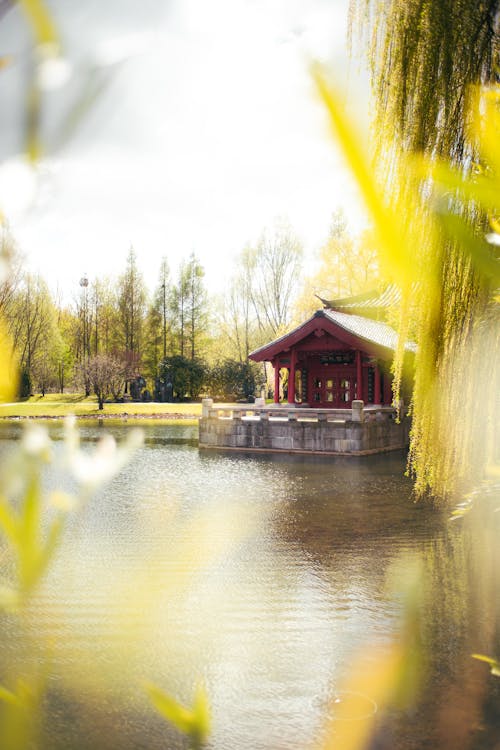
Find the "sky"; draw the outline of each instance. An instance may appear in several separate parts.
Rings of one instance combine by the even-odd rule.
[[[305,246],[307,271],[326,238],[333,211],[343,206],[354,233],[366,224],[354,183],[330,134],[324,107],[318,100],[307,68],[312,59],[327,63],[361,132],[367,132],[367,77],[357,60],[350,60],[347,53],[347,0],[140,0],[85,0],[55,0],[47,2],[61,37],[65,62],[55,71],[43,96],[41,133],[44,155],[33,171],[22,156],[26,85],[32,70],[32,34],[19,5],[10,8],[0,20],[0,54],[9,56],[10,64],[0,71],[0,205],[32,270],[40,270],[52,289],[70,298],[85,273],[91,279],[121,274],[131,245],[150,290],[156,285],[162,258],[166,256],[174,279],[181,261],[194,252],[204,267],[208,291],[221,292],[226,288],[239,250],[257,241],[261,232],[279,218],[287,219]]]

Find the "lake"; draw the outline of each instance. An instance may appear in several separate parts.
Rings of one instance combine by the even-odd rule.
[[[3,615],[2,671],[15,675],[36,667],[47,687],[39,748],[46,750],[127,750],[187,747],[187,743],[150,708],[143,685],[149,680],[189,705],[197,682],[204,682],[214,719],[208,747],[217,750],[286,750],[338,746],[347,728],[374,720],[370,748],[409,750],[420,748],[500,748],[500,678],[490,675],[488,665],[471,657],[474,652],[499,657],[499,496],[486,487],[476,498],[472,512],[453,522],[448,512],[436,512],[414,503],[402,453],[357,458],[235,454],[197,450],[197,427],[144,424],[145,442],[121,473],[69,516],[61,549],[21,623],[13,615]],[[367,692],[365,674],[408,641],[404,659],[409,674],[416,663],[421,683],[405,705],[390,701],[383,710],[377,688]],[[122,441],[130,426],[106,424],[80,427],[83,449],[91,451],[105,429]],[[62,471],[49,468],[43,480],[47,489],[75,490],[74,480]],[[418,599],[412,598],[410,625],[405,597],[405,572],[416,567]],[[20,434],[18,424],[0,428],[0,452],[5,453]],[[61,426],[50,425],[56,454],[62,451]],[[2,565],[7,576],[10,566],[4,553]]]

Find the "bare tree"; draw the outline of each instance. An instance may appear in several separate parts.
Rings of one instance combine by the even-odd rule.
[[[116,357],[108,354],[97,354],[92,356],[84,363],[82,363],[80,370],[80,376],[83,381],[90,383],[92,389],[98,400],[99,410],[104,409],[104,401],[112,395],[116,397],[122,386],[126,377],[126,367],[122,361]]]
[[[8,306],[6,318],[14,348],[18,353],[22,369],[31,377],[33,364],[41,352],[51,352],[60,339],[57,326],[57,314],[46,284],[40,277],[26,274]]]
[[[290,321],[291,305],[299,284],[303,251],[301,243],[295,235],[288,223],[279,220],[272,229],[263,232],[251,259],[253,269],[252,300],[260,328],[268,331],[273,336],[285,330]]]
[[[246,362],[250,351],[261,343],[258,336],[259,324],[258,315],[253,303],[253,283],[255,268],[255,252],[249,247],[245,247],[237,256],[235,262],[235,272],[230,282],[229,287],[220,304],[218,314],[218,327],[228,346],[228,356],[236,359],[242,363]]]
[[[11,234],[8,228],[0,226],[0,314],[7,318],[15,296],[22,282],[22,276],[23,272],[22,267],[23,259]]]

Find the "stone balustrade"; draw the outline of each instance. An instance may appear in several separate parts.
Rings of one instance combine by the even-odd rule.
[[[214,404],[213,399],[203,399],[199,433],[200,447],[206,447],[251,450],[325,453],[358,455],[402,448],[407,444],[409,425],[407,418],[399,422],[396,418],[396,411],[391,407],[364,405],[363,401],[353,401],[351,409],[317,409],[287,404],[265,405],[263,399],[257,399],[255,404],[236,404],[232,405]]]

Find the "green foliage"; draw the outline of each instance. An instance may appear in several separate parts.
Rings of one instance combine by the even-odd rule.
[[[68,511],[82,507],[92,492],[115,475],[129,459],[131,453],[142,440],[142,434],[135,430],[130,432],[124,444],[118,447],[109,435],[103,437],[92,454],[80,450],[79,439],[74,420],[66,420],[65,436],[64,467],[69,469],[78,487],[78,495],[70,496],[56,491],[46,495],[43,490],[42,473],[44,466],[53,460],[52,444],[45,429],[37,425],[28,424],[17,451],[4,466],[0,478],[0,539],[5,543],[14,563],[11,580],[0,584],[0,610],[19,617],[20,631],[34,594],[44,577],[58,547]],[[38,731],[42,718],[45,689],[44,663],[35,672],[28,658],[25,665],[21,657],[18,669],[22,670],[22,676],[17,677],[13,669],[1,675],[0,694],[0,730],[2,747],[6,750],[27,750],[38,745]],[[205,691],[200,687],[196,692],[192,708],[186,708],[149,682],[146,689],[155,708],[180,731],[188,737],[192,750],[202,750],[210,729],[208,702]]]
[[[208,386],[212,397],[219,398],[228,401],[236,400],[255,395],[256,385],[256,376],[257,368],[255,363],[243,362],[228,358],[222,362],[215,365],[210,369],[208,376]]]
[[[127,258],[125,271],[119,278],[117,303],[120,314],[120,321],[121,347],[124,352],[129,352],[136,356],[140,359],[142,352],[143,324],[146,305],[146,290],[142,275],[139,271],[136,254],[133,248],[130,248]]]
[[[188,358],[180,355],[165,358],[160,364],[160,381],[164,384],[168,384],[174,398],[181,401],[187,398],[194,399],[198,398],[206,379],[206,367],[202,360]]]
[[[17,609],[33,591],[43,576],[53,556],[62,532],[64,515],[58,511],[48,525],[43,523],[43,498],[41,482],[41,467],[51,459],[51,449],[45,430],[37,426],[31,426],[25,434],[17,460],[5,470],[0,488],[0,527],[9,545],[11,555],[15,563],[15,577],[13,581],[2,583],[0,591],[0,606],[6,609]],[[20,495],[20,499],[16,503],[16,495]]]
[[[22,368],[20,376],[19,389],[19,398],[24,399],[28,398],[31,394],[31,381],[30,377],[29,372],[26,368]]]
[[[318,83],[330,113],[332,124],[358,181],[377,230],[382,270],[388,281],[394,281],[401,287],[402,301],[399,318],[400,343],[394,361],[395,402],[399,400],[404,341],[412,329],[418,345],[412,403],[413,420],[409,464],[417,495],[438,502],[451,498],[461,485],[477,481],[489,459],[484,429],[496,407],[489,396],[498,390],[498,312],[493,303],[497,261],[494,249],[485,242],[488,215],[498,213],[498,128],[495,141],[481,133],[480,120],[498,120],[485,98],[480,101],[472,84],[485,84],[494,79],[494,58],[498,43],[495,30],[499,0],[484,3],[431,0],[392,0],[383,4],[362,0],[351,4],[359,10],[377,10],[366,25],[366,14],[358,13],[363,26],[372,32],[370,56],[375,104],[375,166],[372,170],[335,96],[323,80]],[[451,172],[460,177],[441,191],[439,184],[440,175]]]
[[[367,230],[355,237],[349,232],[344,212],[340,209],[333,213],[328,238],[319,251],[319,269],[312,275],[305,278],[303,290],[296,304],[297,316],[301,319],[313,314],[318,308],[319,303],[317,295],[323,298],[332,299],[353,296],[374,289],[380,284],[379,263],[375,240],[371,232]]]
[[[182,263],[179,272],[177,283],[172,286],[170,297],[170,310],[175,351],[182,357],[189,357],[193,360],[201,357],[205,346],[205,338],[207,334],[209,317],[208,312],[208,298],[204,283],[204,269],[193,252],[187,262]]]
[[[471,144],[466,144],[466,132],[473,116],[468,104],[467,90],[470,85],[489,83],[495,76],[495,53],[499,53],[496,35],[497,14],[500,7],[498,0],[479,2],[471,0],[390,0],[382,4],[372,0],[351,0],[352,15],[358,22],[360,36],[367,41],[376,110],[376,135],[380,155],[384,157],[387,144],[384,134],[389,132],[393,144],[407,152],[424,152],[463,164],[471,155]],[[371,12],[367,24],[367,13]]]

